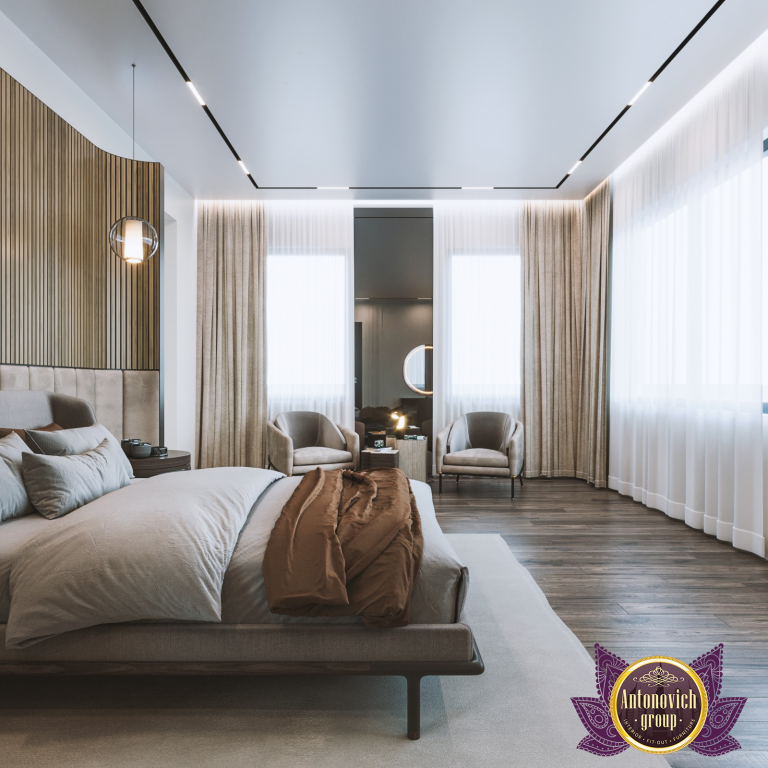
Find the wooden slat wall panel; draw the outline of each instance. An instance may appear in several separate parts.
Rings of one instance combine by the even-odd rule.
[[[124,215],[137,215],[149,220],[161,234],[163,166],[117,157],[97,148],[0,68],[0,363],[106,369],[160,370],[160,254],[141,266],[124,265],[109,249],[108,234],[113,223]]]

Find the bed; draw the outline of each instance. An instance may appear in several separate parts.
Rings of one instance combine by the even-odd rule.
[[[411,481],[424,533],[424,553],[412,595],[410,623],[402,628],[370,629],[358,617],[310,618],[271,614],[265,595],[261,565],[272,527],[301,479],[257,469],[227,468],[163,475],[135,481],[55,521],[33,514],[0,523],[0,674],[297,674],[398,675],[407,679],[407,736],[416,740],[420,734],[420,681],[427,675],[478,675],[484,666],[470,627],[462,618],[470,578],[437,524],[429,485]],[[197,536],[205,526],[188,511],[196,504],[207,506],[220,499],[225,525],[214,533],[215,549],[227,550],[227,535],[233,544],[220,587],[220,605],[196,609],[206,601],[195,597],[197,587],[179,575],[189,558],[181,532]],[[140,514],[149,521],[134,572],[113,574],[101,553],[107,536],[121,539],[120,521],[130,520],[135,529]],[[60,602],[75,590],[67,581],[67,565],[74,556],[91,564],[77,583],[78,598],[74,608]],[[170,549],[177,558],[174,568],[163,570],[161,562]],[[230,510],[245,504],[239,524]],[[154,602],[165,606],[161,612],[146,607]],[[170,610],[165,607],[176,600],[180,607]],[[139,616],[133,603],[147,614]]]

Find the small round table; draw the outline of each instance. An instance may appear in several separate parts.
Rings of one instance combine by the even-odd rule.
[[[140,478],[146,478],[165,473],[172,472],[190,470],[191,466],[190,462],[191,458],[190,452],[177,450],[169,450],[167,456],[153,456],[139,459],[129,458],[135,477]]]

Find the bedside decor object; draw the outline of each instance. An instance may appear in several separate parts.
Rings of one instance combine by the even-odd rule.
[[[172,450],[168,450],[166,456],[151,456],[149,455],[145,458],[137,458],[133,456],[129,458],[135,477],[140,478],[147,478],[170,472],[185,471],[191,470],[191,456],[188,451]]]
[[[168,454],[168,448],[164,446],[153,446],[151,450],[151,456],[156,457],[166,457]]]
[[[129,264],[141,264],[150,259],[157,251],[159,244],[159,238],[156,230],[150,222],[138,216],[126,216],[114,223],[109,233],[109,243],[112,250],[120,259]],[[133,112],[132,131],[133,150],[132,158],[135,162],[135,69],[136,65],[132,63],[132,108]]]
[[[150,443],[144,442],[134,442],[131,446],[131,458],[138,459],[143,459],[148,458],[151,454],[152,447]]]
[[[400,416],[397,422],[395,429],[395,435],[399,441],[400,440],[403,439],[405,433],[406,425],[406,420],[404,416]]]
[[[386,430],[373,430],[366,433],[366,447],[370,448],[379,447],[384,447],[384,442],[387,436]],[[381,441],[381,445],[377,444]]]

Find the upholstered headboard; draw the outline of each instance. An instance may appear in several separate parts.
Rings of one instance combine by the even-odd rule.
[[[139,438],[156,445],[160,442],[160,401],[159,372],[153,371],[89,369],[8,365],[2,364],[0,368],[0,390],[22,391],[27,390],[48,391],[77,397],[88,401],[93,408],[97,419],[117,438]]]

